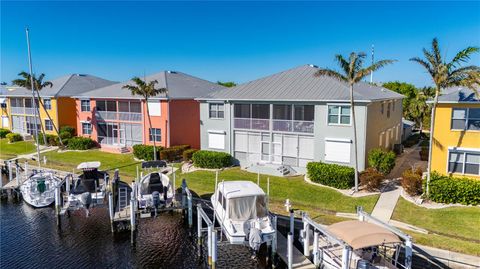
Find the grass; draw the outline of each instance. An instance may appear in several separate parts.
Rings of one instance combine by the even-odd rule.
[[[35,152],[35,146],[33,142],[31,141],[20,141],[9,144],[7,139],[0,139],[0,159],[5,159],[3,160],[14,158],[18,156],[19,155],[31,153]]]
[[[392,217],[393,219],[414,225],[425,229],[432,233],[427,235],[421,234],[411,233],[417,243],[473,255],[480,255],[480,234],[478,227],[480,224],[480,207],[452,207],[440,209],[428,209],[417,206],[401,198],[398,202]]]

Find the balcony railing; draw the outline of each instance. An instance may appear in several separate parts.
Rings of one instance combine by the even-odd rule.
[[[115,120],[126,121],[137,122],[142,120],[142,114],[140,113],[120,112],[110,111],[97,111],[95,116],[99,119],[104,120]]]
[[[245,129],[265,130],[269,130],[269,120],[267,119],[262,119],[242,118],[234,118],[234,128]]]
[[[11,114],[24,114],[25,112],[25,108],[23,107],[11,107]]]
[[[273,120],[273,124],[272,129],[275,131],[291,132],[308,133],[313,133],[314,131],[314,122],[312,121],[306,121],[284,120]]]

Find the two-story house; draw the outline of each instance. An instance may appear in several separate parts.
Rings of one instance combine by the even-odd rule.
[[[354,160],[352,141],[353,137],[352,119],[348,85],[330,77],[316,77],[317,66],[305,65],[230,88],[218,91],[197,99],[200,103],[201,137],[201,148],[207,150],[223,151],[231,154],[239,165],[253,170],[263,169],[265,173],[280,171],[284,175],[286,166],[291,174],[304,173],[307,162],[320,161],[353,166]],[[402,100],[403,96],[387,89],[361,82],[354,85],[354,95],[357,131],[358,159],[359,171],[367,167],[367,155],[370,150],[378,147],[392,149],[394,144],[401,144],[402,130]]]
[[[460,87],[446,89],[442,96],[439,96],[434,125],[434,132],[431,164],[432,170],[443,174],[464,175],[469,177],[480,178],[480,98],[472,90]]]
[[[128,89],[123,89],[125,85],[136,85],[130,80],[76,95],[76,118],[78,134],[86,137],[90,137],[99,143],[103,150],[113,152],[127,152],[134,144],[147,144],[152,145],[154,141],[156,145],[166,147],[174,145],[187,144],[194,148],[200,148],[200,116],[199,103],[194,98],[208,94],[213,91],[223,89],[223,86],[184,73],[173,71],[165,71],[145,77],[145,81],[157,80],[156,88],[166,88],[167,92],[153,97],[146,103],[141,95],[132,95]],[[147,105],[151,120],[151,127],[147,115]]]
[[[114,82],[90,75],[80,74],[71,74],[50,81],[53,87],[45,87],[39,91],[43,103],[45,107],[39,106],[39,116],[35,117],[36,114],[33,103],[33,99],[31,90],[21,87],[13,86],[5,86],[0,97],[2,105],[2,126],[9,129],[13,132],[23,134],[34,134],[35,126],[35,122],[37,125],[37,131],[41,131],[40,121],[41,121],[47,134],[56,134],[53,125],[60,127],[66,125],[76,127],[76,111],[75,100],[70,96],[113,84]]]

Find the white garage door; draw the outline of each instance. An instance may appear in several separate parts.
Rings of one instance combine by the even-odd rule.
[[[349,140],[333,139],[329,139],[327,138],[325,142],[325,160],[327,161],[345,163],[350,163],[351,157],[350,158],[351,150],[351,141]]]
[[[225,149],[225,133],[217,132],[210,132],[209,130],[208,137],[208,147],[212,149]]]

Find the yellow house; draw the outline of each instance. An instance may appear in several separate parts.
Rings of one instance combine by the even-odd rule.
[[[1,107],[0,112],[1,120],[1,127],[6,128],[16,133],[25,134],[34,134],[35,130],[35,122],[37,125],[37,131],[42,131],[41,121],[46,134],[57,134],[55,130],[54,125],[58,128],[68,125],[68,126],[77,127],[77,116],[75,100],[71,96],[113,84],[114,82],[90,75],[76,74],[72,74],[51,80],[53,87],[46,87],[40,90],[40,96],[45,107],[39,106],[39,118],[35,117],[36,113],[33,104],[32,92],[28,89],[14,86],[2,86],[0,93],[0,101]]]
[[[436,171],[442,174],[460,176],[465,176],[480,179],[480,99],[472,90],[465,88],[458,87],[449,89],[446,94],[440,95],[436,113],[436,118],[434,124],[433,151],[432,152],[432,171]]]

